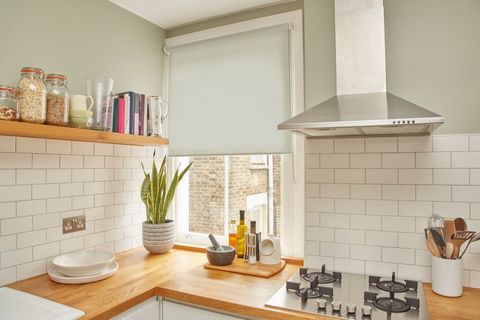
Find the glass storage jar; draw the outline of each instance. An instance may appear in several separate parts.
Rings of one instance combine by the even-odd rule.
[[[10,86],[0,85],[0,120],[18,120],[19,114],[17,108],[17,101],[15,97],[16,92],[15,88]]]
[[[25,67],[21,71],[21,77],[18,84],[17,91],[17,97],[18,107],[20,114],[20,120],[22,121],[34,123],[44,123],[46,119],[46,88],[43,79],[44,72],[39,68]]]
[[[66,86],[67,81],[66,76],[57,74],[48,74],[45,79],[46,79],[45,83],[47,92],[46,101],[46,124],[62,126],[67,126],[69,118],[69,94],[68,90]]]

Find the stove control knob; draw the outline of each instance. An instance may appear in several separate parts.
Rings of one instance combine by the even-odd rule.
[[[332,310],[335,311],[340,311],[341,309],[341,302],[337,301],[332,301]]]
[[[325,299],[318,299],[316,300],[318,309],[325,309],[327,305],[327,300]]]
[[[347,304],[346,307],[347,313],[351,314],[355,314],[356,312],[357,307],[356,304],[350,303],[351,304]]]
[[[365,316],[370,316],[372,313],[372,307],[367,305],[364,305],[362,308],[362,314]]]

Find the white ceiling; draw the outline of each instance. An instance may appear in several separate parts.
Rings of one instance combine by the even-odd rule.
[[[283,0],[109,0],[127,10],[165,29],[185,24],[196,21],[223,15],[270,4],[280,2],[286,2]]]

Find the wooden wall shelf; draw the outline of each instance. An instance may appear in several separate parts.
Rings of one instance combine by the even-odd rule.
[[[81,129],[28,123],[24,122],[10,121],[0,120],[0,135],[25,137],[51,139],[90,142],[105,143],[129,145],[145,146],[164,145],[168,145],[169,141],[165,138],[152,136],[146,136],[132,135],[110,132],[99,131],[86,129]]]

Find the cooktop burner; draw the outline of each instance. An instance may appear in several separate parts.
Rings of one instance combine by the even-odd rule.
[[[332,272],[327,272],[324,265],[321,269],[301,268],[298,273],[294,274],[280,290],[267,302],[266,306],[276,308],[320,315],[333,316],[340,319],[373,320],[379,319],[390,320],[400,320],[404,319],[415,320],[425,320],[429,318],[425,302],[422,284],[415,281],[397,279],[394,272],[391,278],[386,279],[379,276],[367,276],[355,274]]]

